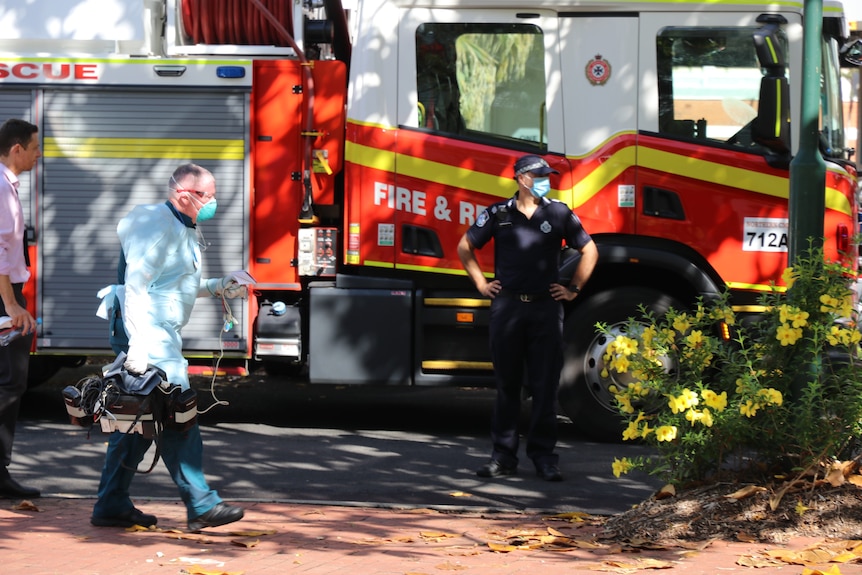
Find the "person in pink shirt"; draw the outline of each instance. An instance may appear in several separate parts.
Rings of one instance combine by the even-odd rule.
[[[26,308],[23,287],[30,276],[24,242],[25,228],[21,203],[18,195],[19,175],[23,172],[32,170],[41,156],[41,152],[37,126],[20,119],[9,119],[0,126],[0,165],[2,172],[0,179],[0,316],[8,316],[14,328],[20,329],[23,335],[6,346],[0,346],[0,497],[15,498],[34,498],[40,496],[40,490],[21,485],[10,476],[8,469],[11,459],[15,428],[22,396],[26,390],[31,346],[37,323]]]

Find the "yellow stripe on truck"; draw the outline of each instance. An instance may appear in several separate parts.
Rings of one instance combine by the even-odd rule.
[[[721,163],[641,146],[632,146],[623,147],[615,151],[590,173],[582,176],[574,186],[574,199],[570,201],[566,190],[555,191],[554,196],[576,209],[584,204],[626,170],[636,165],[665,173],[723,185],[755,193],[787,199],[789,195],[789,186],[787,177],[760,173]],[[502,197],[509,197],[511,193],[511,178],[491,175],[456,166],[434,162],[418,157],[394,153],[355,143],[349,143],[346,154],[347,160],[361,166],[384,171],[393,171],[397,162],[399,173],[450,187]],[[836,188],[826,188],[825,207],[852,216],[849,200]],[[577,159],[569,158],[577,164]]]
[[[212,139],[109,138],[92,138],[46,137],[43,143],[43,155],[47,158],[161,158],[178,159],[241,160],[245,158],[245,144],[243,140]]]

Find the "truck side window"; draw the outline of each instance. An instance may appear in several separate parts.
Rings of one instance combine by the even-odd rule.
[[[524,141],[545,144],[547,140],[545,109],[545,80],[543,40],[541,30],[534,25],[514,24],[429,24],[421,24],[416,31],[417,75],[416,82],[419,112],[419,127],[445,133],[498,140]]]
[[[762,71],[758,61],[752,36],[756,28],[740,27],[736,28],[670,27],[662,30],[657,37],[657,56],[659,96],[659,132],[669,136],[725,143],[761,154],[767,150],[753,140],[751,130],[758,108]]]

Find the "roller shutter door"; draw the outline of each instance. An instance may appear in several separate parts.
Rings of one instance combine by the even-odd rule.
[[[246,267],[248,236],[247,114],[248,94],[240,92],[219,92],[77,91],[45,92],[44,130],[45,148],[41,225],[41,293],[44,337],[39,343],[40,349],[106,349],[109,323],[95,316],[99,301],[95,294],[103,287],[117,282],[118,243],[116,223],[137,204],[161,203],[167,200],[167,186],[173,170],[182,163],[195,162],[212,171],[217,181],[218,213],[214,219],[198,226],[203,252],[203,276],[213,277]],[[219,350],[221,336],[226,353],[247,351],[245,302],[233,299],[231,311],[238,321],[231,332],[223,333],[224,318],[220,300],[200,299],[183,334],[185,352]]]

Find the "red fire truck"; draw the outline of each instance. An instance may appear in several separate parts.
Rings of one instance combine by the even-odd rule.
[[[642,305],[659,314],[729,290],[739,311],[753,310],[759,294],[776,282],[787,263],[789,164],[799,144],[803,21],[803,1],[451,0],[304,0],[114,0],[93,13],[91,2],[56,0],[39,13],[41,4],[6,12],[0,45],[0,118],[21,117],[39,125],[45,156],[22,182],[21,194],[29,227],[33,279],[27,286],[33,314],[43,319],[33,352],[34,379],[88,356],[108,355],[107,323],[95,316],[100,287],[116,282],[116,223],[134,204],[164,201],[168,176],[177,164],[194,160],[215,172],[219,190],[219,216],[200,228],[206,277],[246,268],[257,280],[255,297],[226,311],[219,302],[200,302],[183,336],[189,358],[224,357],[223,363],[260,361],[270,371],[306,369],[310,383],[429,385],[490,385],[492,371],[487,342],[488,302],[467,281],[456,253],[457,241],[486,205],[513,194],[512,160],[525,153],[541,154],[561,174],[552,178],[552,197],[571,205],[599,246],[600,261],[592,279],[566,313],[567,356],[561,382],[560,406],[578,427],[597,438],[617,437],[619,426],[601,359],[608,340],[593,327],[598,322],[620,327]],[[855,258],[857,226],[857,172],[844,142],[839,66],[858,60],[859,45],[850,43],[840,4],[827,1],[823,11],[820,130],[826,163],[825,251],[830,258]],[[565,282],[578,264],[576,252],[560,252],[560,277]],[[493,270],[490,250],[479,254],[483,269]]]

